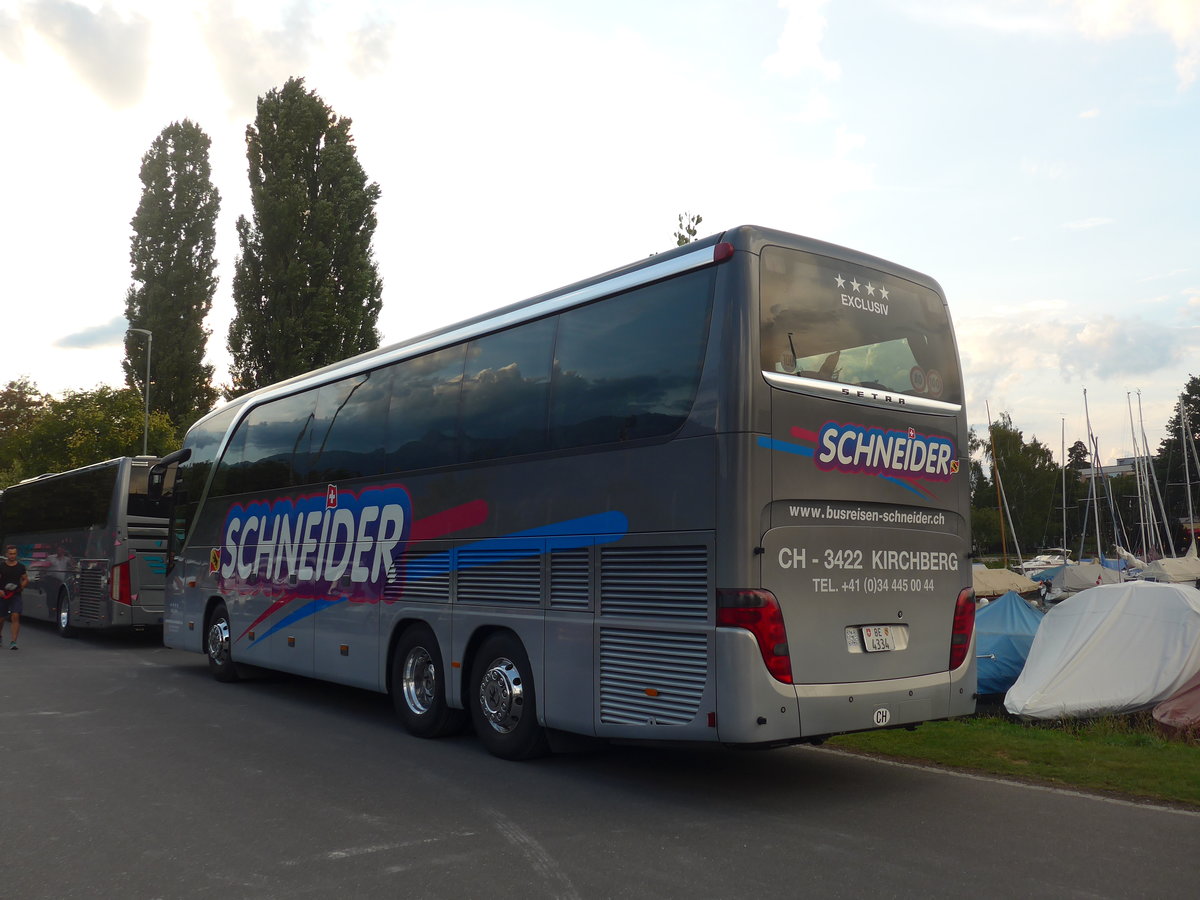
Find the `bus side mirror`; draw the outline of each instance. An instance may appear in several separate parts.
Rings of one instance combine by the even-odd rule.
[[[162,458],[149,469],[148,478],[147,495],[153,501],[161,500],[167,471],[173,465],[177,465],[187,461],[191,455],[191,448],[183,448]]]

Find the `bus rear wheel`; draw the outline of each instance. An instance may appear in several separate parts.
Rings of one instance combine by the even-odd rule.
[[[472,722],[477,735],[488,751],[498,757],[510,760],[522,760],[544,755],[549,751],[546,733],[537,720],[536,695],[531,666],[522,644],[514,635],[502,631],[487,638],[476,655],[472,669],[470,706]]]
[[[239,680],[239,674],[232,657],[231,628],[227,609],[224,603],[220,602],[214,608],[209,618],[206,630],[205,645],[210,672],[216,680],[227,683]]]
[[[465,724],[465,711],[449,707],[446,700],[446,680],[441,665],[442,656],[436,637],[427,625],[420,623],[408,627],[400,637],[392,656],[392,698],[397,714],[405,728],[413,735],[424,738],[434,738],[460,732]]]
[[[65,590],[60,590],[57,602],[56,617],[56,625],[59,635],[63,637],[74,637],[75,631],[71,623],[69,597]]]

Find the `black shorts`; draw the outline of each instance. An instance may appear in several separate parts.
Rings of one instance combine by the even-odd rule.
[[[8,600],[0,596],[0,619],[4,618],[14,613],[19,614],[23,613],[23,602],[20,594]]]

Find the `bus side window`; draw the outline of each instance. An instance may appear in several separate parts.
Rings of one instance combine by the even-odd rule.
[[[561,314],[551,406],[551,438],[553,448],[595,445],[670,434],[682,426],[689,413],[698,386],[705,347],[713,289],[713,272],[707,269],[665,281]]]
[[[458,463],[457,417],[466,355],[466,345],[460,345],[401,362],[392,367],[393,372],[386,447],[387,471],[406,471]]]
[[[463,380],[460,423],[459,428],[464,461],[494,459],[541,451],[547,448],[548,399],[556,321],[552,318],[529,323],[472,341],[468,346],[466,371]]]
[[[385,428],[393,370],[386,368],[349,377],[321,387],[318,395],[307,477],[309,482],[327,482],[378,475],[385,470],[384,449]]]
[[[306,481],[311,433],[317,395],[314,389],[266,403],[251,410],[239,425],[219,465],[212,491],[214,496],[269,491]]]

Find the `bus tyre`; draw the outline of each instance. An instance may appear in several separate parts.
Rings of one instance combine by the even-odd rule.
[[[489,636],[476,653],[472,670],[469,701],[473,726],[479,739],[490,753],[503,759],[520,760],[541,756],[549,751],[545,731],[537,722],[536,696],[530,663],[521,642],[512,633],[500,632]]]
[[[205,639],[205,646],[210,672],[216,680],[227,683],[239,680],[239,674],[232,658],[232,649],[231,628],[225,603],[220,602],[214,608],[208,620]]]
[[[70,611],[70,603],[69,598],[65,590],[60,590],[58,598],[56,612],[56,622],[57,630],[60,636],[69,638],[75,636],[75,630],[71,624]]]
[[[446,700],[446,682],[439,645],[431,629],[421,622],[406,628],[393,651],[391,681],[393,705],[404,727],[413,735],[424,738],[434,738],[460,732],[465,724],[465,711],[449,707]]]

